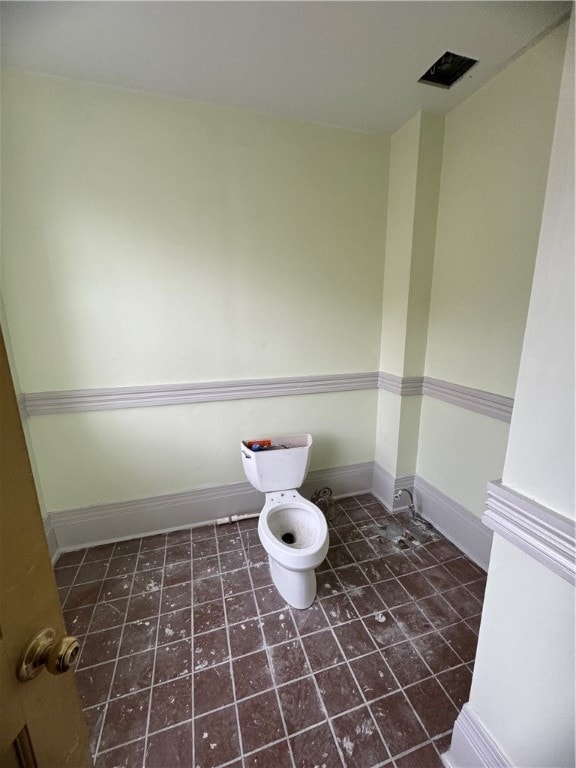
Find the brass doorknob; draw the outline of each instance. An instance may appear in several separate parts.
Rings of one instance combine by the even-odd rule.
[[[55,630],[49,628],[44,628],[35,634],[28,643],[19,661],[17,672],[18,679],[24,682],[32,679],[38,675],[44,667],[52,674],[62,674],[74,666],[78,659],[80,647],[76,638],[68,636],[60,638],[57,642]]]

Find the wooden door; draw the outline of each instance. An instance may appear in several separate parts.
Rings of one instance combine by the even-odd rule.
[[[89,768],[92,764],[87,733],[72,671],[62,674],[50,674],[45,667],[31,680],[22,683],[16,676],[20,658],[29,640],[42,628],[53,628],[57,640],[66,634],[55,581],[34,484],[21,421],[2,337],[0,347],[0,768]]]

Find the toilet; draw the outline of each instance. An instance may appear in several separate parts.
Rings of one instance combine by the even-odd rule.
[[[269,557],[270,570],[275,587],[288,604],[298,609],[305,609],[311,606],[316,596],[316,577],[314,569],[322,563],[328,550],[329,541],[327,524],[324,515],[317,506],[300,495],[297,490],[303,482],[309,466],[312,437],[309,433],[301,435],[273,437],[262,440],[246,440],[241,442],[241,453],[245,475],[254,488],[266,494],[265,503],[259,515],[258,532],[260,540]]]

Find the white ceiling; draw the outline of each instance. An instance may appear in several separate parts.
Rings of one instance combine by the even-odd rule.
[[[200,102],[372,132],[392,132],[419,109],[445,113],[454,107],[566,15],[572,6],[572,2],[466,1],[440,2],[397,1],[247,2],[49,2],[2,2],[0,8],[2,66],[186,98]],[[419,77],[447,50],[480,60],[450,91],[417,83]]]

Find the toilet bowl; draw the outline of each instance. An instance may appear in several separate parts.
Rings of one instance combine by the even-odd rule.
[[[298,609],[308,608],[314,602],[317,587],[315,570],[323,561],[327,553],[329,542],[327,525],[324,515],[318,507],[304,498],[295,490],[266,493],[266,501],[259,518],[258,529],[259,538],[268,555],[272,580],[278,591],[288,604]]]
[[[326,519],[318,507],[301,496],[296,489],[302,484],[309,465],[312,437],[308,434],[302,435],[274,437],[259,441],[241,441],[242,460],[246,477],[256,489],[265,493],[265,503],[259,515],[258,531],[260,540],[268,555],[272,579],[275,587],[288,604],[298,609],[305,609],[311,606],[316,596],[316,579],[315,570],[325,558],[329,542]]]

